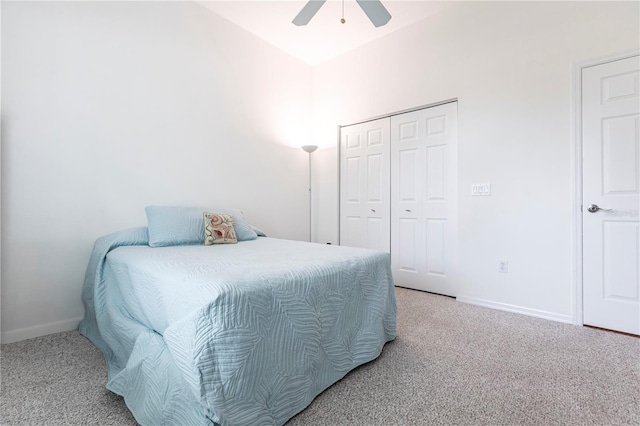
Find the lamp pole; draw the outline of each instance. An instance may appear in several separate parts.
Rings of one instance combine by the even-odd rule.
[[[309,243],[312,239],[312,186],[311,184],[312,180],[312,168],[311,153],[317,150],[318,147],[315,145],[305,145],[300,148],[309,154]]]

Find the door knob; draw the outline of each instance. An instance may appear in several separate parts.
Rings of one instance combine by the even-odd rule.
[[[589,212],[594,213],[600,210],[605,211],[610,211],[613,209],[604,209],[595,204],[591,204],[587,209]]]

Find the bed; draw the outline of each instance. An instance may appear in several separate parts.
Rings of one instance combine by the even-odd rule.
[[[396,304],[388,254],[376,251],[262,237],[229,244],[207,246],[196,244],[150,246],[151,227],[140,227],[117,232],[96,240],[87,271],[82,297],[87,312],[78,329],[104,353],[108,370],[107,388],[122,396],[137,421],[144,425],[235,425],[282,424],[309,405],[314,398],[353,369],[378,357],[385,343],[394,339],[396,330]]]

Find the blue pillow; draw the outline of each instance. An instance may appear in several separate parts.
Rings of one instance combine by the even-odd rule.
[[[252,225],[250,225],[251,227],[256,233],[258,237],[265,237],[267,236],[265,232],[258,228]]]
[[[149,246],[154,247],[200,244],[204,244],[204,223],[203,214],[207,212],[225,214],[231,214],[234,221],[233,225],[238,241],[245,241],[257,239],[257,234],[245,220],[241,212],[234,209],[211,209],[199,207],[157,206],[147,206],[145,210],[148,222]]]

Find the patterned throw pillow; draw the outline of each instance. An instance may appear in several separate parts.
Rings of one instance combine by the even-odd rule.
[[[204,212],[205,237],[204,244],[206,245],[230,243],[237,243],[236,234],[233,225],[233,216],[229,214],[217,214]]]

